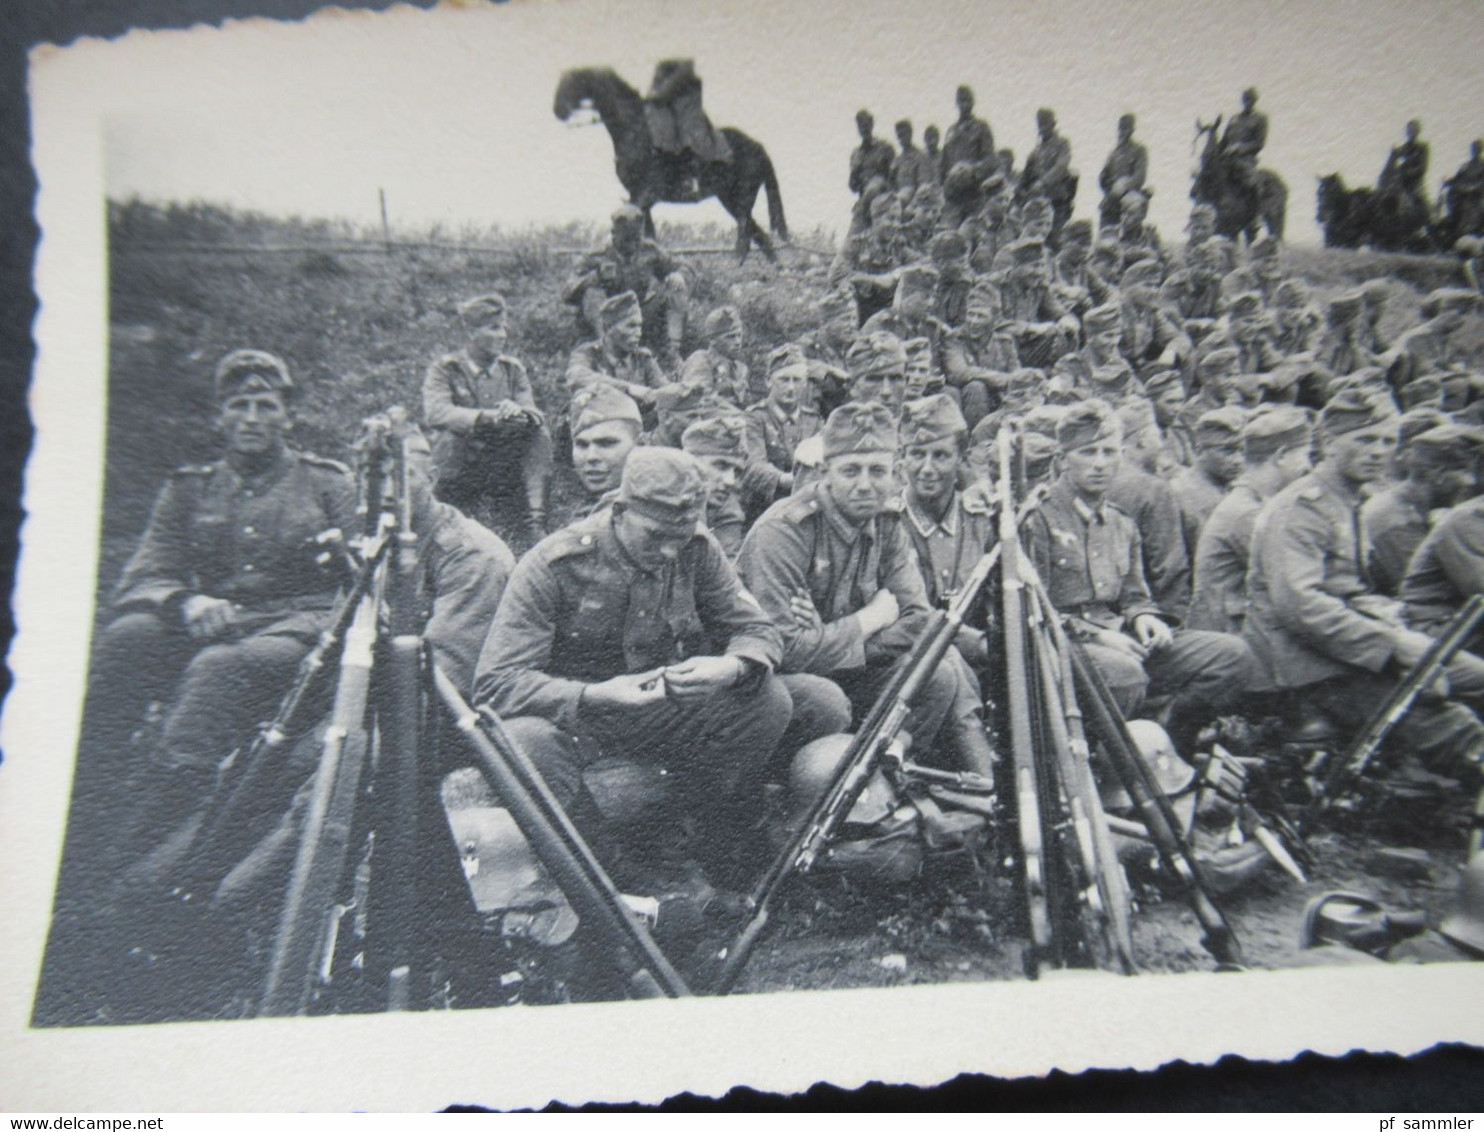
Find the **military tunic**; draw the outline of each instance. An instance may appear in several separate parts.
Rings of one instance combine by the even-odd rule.
[[[823,419],[819,413],[801,404],[791,415],[772,400],[764,400],[749,408],[749,417],[755,434],[760,438],[767,461],[780,472],[789,473],[793,472],[795,451],[802,441],[819,433],[823,426]]]
[[[1428,533],[1428,512],[1409,496],[1411,489],[1405,483],[1393,485],[1369,497],[1361,507],[1360,517],[1369,578],[1376,592],[1393,597],[1397,595],[1413,555]]]
[[[650,350],[642,345],[624,358],[614,354],[601,339],[580,344],[573,350],[565,376],[567,398],[595,384],[603,383],[612,385],[631,396],[647,397],[665,383],[664,375]]]
[[[1475,498],[1448,511],[1421,543],[1412,558],[1400,587],[1400,598],[1404,602],[1408,624],[1425,631],[1434,630],[1455,615],[1469,596],[1484,593],[1484,498]]]
[[[751,403],[752,399],[749,382],[749,370],[746,364],[738,360],[730,359],[711,349],[699,349],[691,354],[682,365],[679,383],[688,386],[697,385],[733,407],[741,408]]]
[[[1228,493],[1220,500],[1207,519],[1197,543],[1192,586],[1193,591],[1187,623],[1190,628],[1232,633],[1241,633],[1248,603],[1246,580],[1252,532],[1264,499],[1244,476],[1239,476]]]
[[[316,536],[332,528],[355,534],[356,485],[344,465],[285,448],[271,465],[257,474],[240,474],[229,460],[178,469],[158,496],[147,527],[114,592],[111,605],[116,618],[102,632],[94,652],[90,676],[88,741],[118,745],[138,723],[146,703],[176,695],[163,726],[166,758],[171,766],[207,769],[226,756],[255,723],[271,717],[299,662],[325,627],[339,579],[320,564]],[[183,604],[195,594],[231,601],[237,617],[229,633],[209,641],[191,640],[183,620]]]
[[[1262,689],[1305,688],[1305,700],[1348,724],[1367,718],[1395,687],[1400,672],[1394,657],[1398,639],[1399,605],[1372,592],[1363,558],[1359,491],[1326,461],[1276,494],[1262,508],[1254,525],[1248,579],[1249,605],[1243,632],[1262,668]],[[1460,705],[1419,700],[1393,731],[1394,741],[1451,770],[1470,760],[1484,741],[1484,727],[1472,711]]]
[[[503,540],[450,505],[435,502],[429,530],[419,539],[419,598],[422,604],[423,634],[443,668],[466,695],[470,692],[476,663],[515,563],[515,557]]]
[[[961,118],[950,125],[943,139],[941,153],[941,179],[945,178],[955,165],[965,161],[975,167],[981,177],[987,176],[992,167],[990,163],[998,160],[992,131],[988,123],[980,118],[971,116],[966,119]]]
[[[1182,532],[1188,557],[1193,560],[1205,522],[1226,494],[1229,488],[1214,481],[1199,465],[1195,464],[1177,473],[1170,485],[1180,513]]]
[[[1184,618],[1191,596],[1191,575],[1190,558],[1184,540],[1178,505],[1167,480],[1146,472],[1125,458],[1107,491],[1107,499],[1134,520],[1140,534],[1144,576],[1161,610],[1175,618]]]

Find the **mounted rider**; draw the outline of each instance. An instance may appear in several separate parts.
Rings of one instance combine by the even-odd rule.
[[[1425,180],[1430,160],[1430,146],[1420,139],[1421,121],[1413,118],[1406,123],[1403,143],[1391,149],[1378,182],[1378,192],[1383,195],[1399,193],[1425,208],[1430,208],[1426,192]]]
[[[682,193],[690,199],[700,200],[698,172],[706,163],[731,161],[731,148],[723,133],[712,126],[702,107],[702,84],[691,59],[669,59],[657,64],[652,83],[644,102],[645,118],[653,144],[660,153],[668,172],[680,180]]]
[[[1255,109],[1258,97],[1257,89],[1249,86],[1242,94],[1243,109],[1229,120],[1220,142],[1219,150],[1227,165],[1231,182],[1247,191],[1255,191],[1258,157],[1266,142],[1269,122],[1265,114]]]

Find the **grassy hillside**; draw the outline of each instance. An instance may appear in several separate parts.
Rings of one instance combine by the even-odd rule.
[[[418,243],[478,243],[479,252],[420,247],[383,251],[379,236],[336,223],[244,215],[204,205],[157,207],[135,203],[110,207],[111,311],[107,474],[100,587],[111,587],[144,524],[157,487],[175,465],[215,458],[209,374],[218,359],[230,349],[251,345],[285,357],[300,388],[298,438],[303,448],[343,459],[363,417],[397,403],[420,409],[420,384],[426,364],[463,341],[455,306],[470,295],[500,289],[512,303],[511,349],[529,365],[544,407],[554,409],[556,383],[579,336],[572,309],[560,300],[574,255],[557,250],[591,246],[603,233],[585,224],[518,234],[474,229],[398,234]],[[741,268],[728,255],[687,256],[694,279],[693,324],[722,301],[739,304],[747,324],[747,359],[757,375],[770,348],[810,329],[809,304],[823,290],[824,257],[793,249],[777,271],[756,254]],[[1321,299],[1370,277],[1390,276],[1397,281],[1384,328],[1394,334],[1412,321],[1418,292],[1451,280],[1456,270],[1446,260],[1296,248],[1288,253],[1294,270],[1310,279]],[[731,246],[730,230],[668,226],[659,235],[665,246]],[[278,250],[285,246],[327,242],[333,247],[359,246],[364,251]],[[827,238],[816,233],[800,242],[827,251]]]

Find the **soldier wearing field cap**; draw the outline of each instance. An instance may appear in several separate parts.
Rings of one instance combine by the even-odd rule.
[[[1001,288],[1003,315],[1008,332],[1014,337],[1022,364],[1046,369],[1073,346],[1079,329],[1076,321],[1052,292],[1045,242],[1039,239],[1028,238],[1017,241],[1008,251],[1010,265]]]
[[[1433,290],[1423,301],[1421,312],[1425,321],[1402,334],[1393,349],[1378,362],[1388,370],[1388,377],[1394,388],[1403,388],[1421,373],[1442,371],[1467,362],[1466,358],[1456,338],[1468,315],[1478,310],[1481,304],[1481,296],[1467,288],[1447,287]]]
[[[1060,380],[1080,398],[1097,398],[1116,406],[1130,399],[1144,397],[1144,387],[1119,349],[1124,333],[1122,310],[1117,303],[1109,303],[1089,311],[1081,321],[1087,344],[1080,350],[1063,355],[1056,363],[1053,380]]]
[[[742,585],[714,536],[705,529],[706,480],[694,457],[678,450],[640,447],[630,453],[616,499],[610,507],[541,541],[517,564],[487,637],[475,673],[474,702],[491,706],[579,825],[594,823],[595,810],[583,791],[583,770],[602,758],[661,765],[668,772],[671,805],[700,816],[712,841],[701,850],[722,853],[722,843],[758,805],[761,771],[791,718],[790,695],[773,673],[782,653],[778,632]]]
[[[1309,287],[1303,280],[1292,278],[1280,281],[1275,290],[1271,311],[1273,321],[1270,338],[1277,350],[1287,358],[1299,354],[1312,355],[1317,351],[1323,331],[1323,317],[1313,302]]]
[[[160,823],[179,821],[205,796],[220,764],[261,720],[271,718],[298,665],[325,628],[340,577],[325,567],[318,537],[332,529],[349,536],[356,530],[356,484],[345,466],[289,447],[294,385],[283,359],[265,351],[239,348],[222,358],[211,377],[217,410],[214,425],[226,451],[216,462],[178,467],[157,496],[149,521],[110,598],[108,623],[99,631],[93,652],[76,787],[79,805],[102,805],[127,774],[145,773],[150,783],[133,802],[148,799],[148,814],[136,813],[138,833],[156,834]],[[142,754],[128,745],[148,702],[168,703],[153,766],[128,765]],[[115,811],[107,820],[125,824],[129,815]]]
[[[1177,749],[1189,751],[1201,725],[1242,696],[1252,676],[1252,658],[1241,640],[1230,635],[1176,629],[1150,593],[1143,570],[1141,539],[1133,521],[1105,497],[1120,460],[1120,427],[1109,406],[1094,400],[1070,406],[1056,428],[1062,469],[1043,505],[1026,522],[1026,550],[1056,609],[1067,619],[1069,631],[1083,641],[1127,717],[1136,716],[1147,694],[1175,697],[1168,729]]]
[[[680,448],[696,459],[702,470],[707,486],[705,521],[730,561],[735,562],[746,528],[746,517],[741,495],[743,474],[748,461],[747,420],[739,414],[727,414],[694,421],[683,432]]]
[[[897,414],[876,403],[851,402],[832,413],[821,436],[824,466],[819,478],[792,497],[774,504],[757,522],[744,541],[740,563],[742,578],[784,635],[783,670],[827,677],[843,690],[859,713],[869,707],[926,626],[931,611],[921,575],[904,525],[895,470],[898,447]],[[909,722],[917,758],[924,759],[965,686],[957,666],[945,662],[931,676]]]
[[[1124,195],[1117,231],[1117,239],[1126,256],[1138,249],[1144,250],[1153,258],[1160,261],[1164,258],[1161,240],[1155,227],[1147,222],[1148,198],[1143,192],[1131,191]]]
[[[578,308],[580,328],[601,335],[605,326],[600,311],[605,300],[633,291],[642,309],[641,323],[643,344],[665,352],[668,366],[677,364],[691,286],[686,270],[651,238],[644,236],[644,214],[636,207],[626,203],[614,211],[611,220],[611,237],[608,242],[581,257],[565,290],[565,301]]]
[[[1320,343],[1318,359],[1334,376],[1345,376],[1361,368],[1376,364],[1377,356],[1367,342],[1363,317],[1364,299],[1360,291],[1351,291],[1331,299],[1326,310],[1326,327]]]
[[[798,343],[808,361],[809,383],[803,403],[825,417],[848,398],[849,375],[846,363],[846,354],[858,330],[859,323],[856,302],[848,287],[836,287],[826,291],[815,304],[813,315],[816,329],[805,334]]]
[[[597,340],[579,344],[571,355],[566,372],[567,393],[572,396],[595,384],[607,384],[626,394],[641,406],[653,405],[657,389],[665,383],[664,375],[650,350],[641,344],[643,325],[639,299],[633,291],[627,291],[604,301],[599,310],[601,337]]]
[[[1121,295],[1122,331],[1121,347],[1123,355],[1136,370],[1155,362],[1165,365],[1177,364],[1191,353],[1192,345],[1180,324],[1159,303],[1159,294],[1164,275],[1163,267],[1156,261],[1147,259],[1134,263],[1123,272],[1119,285]]]
[[[1295,690],[1304,701],[1342,725],[1353,725],[1369,717],[1432,643],[1428,635],[1403,627],[1398,604],[1373,591],[1365,562],[1360,513],[1363,489],[1385,475],[1395,444],[1397,420],[1361,393],[1351,392],[1335,396],[1320,415],[1324,457],[1313,470],[1268,499],[1255,521],[1248,576],[1249,602],[1243,633],[1263,667],[1259,690]],[[1484,750],[1484,726],[1468,707],[1424,696],[1391,733],[1398,749],[1415,751],[1433,771],[1478,780],[1478,761]]]
[[[436,472],[438,496],[491,527],[495,496],[504,494],[513,480],[520,481],[526,507],[527,534],[534,539],[544,536],[553,460],[552,442],[524,365],[515,357],[502,352],[507,340],[507,302],[501,294],[494,293],[467,300],[458,309],[469,339],[465,350],[442,356],[427,369],[422,388],[424,419],[429,429]]]
[[[1241,432],[1247,413],[1234,405],[1204,413],[1196,422],[1193,431],[1196,454],[1195,462],[1177,474],[1170,482],[1179,509],[1187,554],[1193,561],[1202,528],[1216,506],[1225,495],[1243,467]]]
[[[998,156],[995,148],[993,132],[985,120],[974,115],[975,99],[973,90],[965,84],[958,87],[955,100],[960,116],[948,129],[944,137],[941,162],[941,179],[945,182],[956,167],[964,166],[976,182],[981,182],[995,172],[998,166]]]
[[[1240,352],[1232,347],[1222,346],[1203,353],[1196,364],[1199,392],[1188,400],[1180,416],[1190,430],[1193,442],[1195,425],[1202,416],[1227,406],[1256,407],[1256,391],[1239,372]]]
[[[1071,166],[1072,153],[1070,143],[1058,132],[1055,112],[1043,106],[1036,114],[1038,137],[1037,143],[1025,160],[1017,192],[1023,196],[1041,195],[1048,201],[1052,209],[1052,222],[1046,238],[1053,247],[1059,247],[1061,232],[1071,213],[1078,183],[1077,173]]]
[[[572,401],[570,427],[572,438],[572,464],[586,496],[574,509],[573,520],[585,518],[611,501],[620,484],[627,457],[637,444],[643,428],[641,412],[633,399],[611,385],[597,384],[577,394]]]
[[[1140,536],[1144,574],[1156,602],[1167,613],[1183,620],[1190,598],[1190,560],[1183,533],[1179,506],[1166,476],[1161,475],[1162,441],[1153,406],[1145,398],[1132,398],[1116,408],[1121,433],[1122,459],[1107,492],[1107,500],[1133,519]]]
[[[1398,458],[1397,469],[1404,478],[1374,494],[1361,507],[1360,514],[1365,536],[1364,550],[1371,583],[1378,593],[1396,597],[1414,552],[1427,535],[1433,514],[1468,500],[1479,492],[1479,460],[1484,433],[1475,428],[1445,422],[1422,430],[1412,437]]]
[[[983,417],[971,427],[970,438],[971,463],[975,450],[993,442],[1006,419],[1023,419],[1046,404],[1048,383],[1046,375],[1040,370],[1029,368],[1019,368],[1005,375],[1002,397],[998,408]]]
[[[847,356],[847,365],[851,376],[850,395],[851,402],[875,402],[887,407],[894,420],[900,413],[904,399],[907,358],[903,344],[897,336],[887,331],[877,331],[860,335],[851,346]]]
[[[939,276],[938,270],[928,264],[913,264],[899,272],[891,308],[876,313],[866,320],[861,329],[862,335],[878,331],[890,332],[904,341],[917,337],[926,337],[936,342],[943,328],[934,317],[933,308]]]
[[[937,364],[932,342],[926,337],[915,337],[902,342],[907,358],[905,390],[906,398],[910,400],[944,392],[946,381]]]
[[[1240,294],[1251,292],[1259,296],[1264,307],[1272,307],[1276,303],[1278,287],[1283,280],[1279,241],[1265,233],[1249,245],[1245,264],[1227,274],[1222,280],[1221,289],[1223,298],[1229,302]]]
[[[944,336],[942,344],[942,363],[947,382],[957,392],[962,410],[971,428],[1000,405],[1009,373],[1021,368],[1019,352],[1013,336],[1002,323],[1003,301],[999,288],[988,280],[981,278],[976,280],[967,298],[964,324]]]
[[[794,344],[784,344],[770,353],[767,363],[767,396],[748,410],[755,432],[760,438],[767,461],[782,474],[789,475],[793,470],[794,453],[802,441],[818,433],[824,424],[818,412],[809,407],[806,399],[809,385],[809,362],[802,349]]]
[[[965,236],[957,230],[935,232],[928,245],[928,258],[938,274],[931,310],[931,314],[949,328],[961,326],[965,317],[968,297],[974,281],[968,259],[969,245]]]
[[[1156,421],[1162,436],[1164,452],[1158,468],[1162,472],[1168,472],[1192,465],[1195,460],[1193,427],[1183,417],[1187,399],[1183,375],[1176,369],[1163,369],[1152,372],[1144,381],[1145,395],[1153,408]]]
[[[743,322],[739,309],[732,305],[724,305],[710,312],[704,322],[705,346],[692,353],[685,361],[680,372],[679,382],[683,385],[700,386],[722,401],[737,408],[743,408],[752,402],[748,367],[740,358],[744,334]]]
[[[1193,266],[1193,253],[1215,234],[1216,210],[1210,204],[1199,203],[1193,206],[1186,225],[1187,242],[1181,254],[1182,263],[1187,269]]]
[[[1246,582],[1251,537],[1257,516],[1265,501],[1309,470],[1312,435],[1311,417],[1305,410],[1290,406],[1263,406],[1251,413],[1240,429],[1244,469],[1214,508],[1201,531],[1194,559],[1193,592],[1187,623],[1190,628],[1240,634],[1248,601]]]

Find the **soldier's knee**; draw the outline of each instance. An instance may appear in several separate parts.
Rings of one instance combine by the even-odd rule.
[[[532,762],[562,805],[567,806],[575,795],[581,783],[582,762],[573,737],[548,720],[532,715],[503,720],[504,729],[514,746]]]
[[[838,685],[825,677],[809,674],[791,674],[780,678],[780,682],[789,692],[792,706],[791,723],[801,744],[823,735],[847,731],[851,725],[852,709],[849,699]]]
[[[960,389],[961,405],[964,417],[970,429],[986,416],[990,410],[990,393],[985,383],[980,381],[969,381]]]
[[[688,280],[682,272],[676,271],[665,277],[665,291],[667,296],[671,301],[683,304],[688,301],[690,294],[690,285]]]

